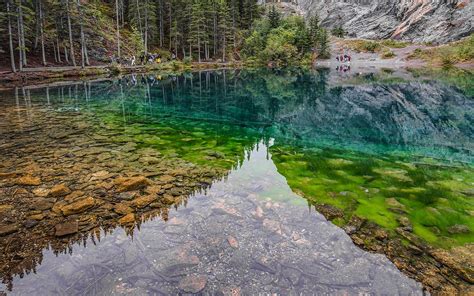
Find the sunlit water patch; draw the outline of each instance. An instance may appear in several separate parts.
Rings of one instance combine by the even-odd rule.
[[[18,88],[4,95],[2,104],[0,148],[4,151],[0,166],[1,212],[0,241],[4,249],[1,260],[1,273],[8,288],[20,294],[40,285],[52,293],[172,293],[192,288],[213,293],[229,289],[245,293],[268,292],[380,292],[383,286],[402,295],[420,288],[399,273],[382,257],[369,254],[357,248],[350,240],[364,249],[384,254],[402,271],[421,282],[430,290],[450,292],[467,288],[472,280],[473,204],[473,98],[463,89],[435,80],[376,79],[357,76],[357,83],[345,84],[330,77],[324,69],[313,72],[224,71],[193,73],[165,78],[153,75],[35,88]],[[59,274],[51,268],[60,264],[65,275],[51,288],[49,284]],[[38,269],[38,273],[21,279],[16,276]],[[72,243],[72,255],[53,255],[69,249]],[[236,278],[248,280],[252,285],[244,286]],[[130,277],[128,266],[140,275]],[[73,243],[87,241],[87,249]],[[351,277],[357,267],[364,271]]]

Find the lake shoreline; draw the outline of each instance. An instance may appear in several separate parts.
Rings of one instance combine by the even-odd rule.
[[[110,65],[88,66],[84,68],[79,67],[72,67],[28,68],[21,72],[4,72],[0,73],[0,90],[10,89],[15,87],[48,84],[59,82],[69,82],[94,79],[103,78],[112,78],[121,75],[134,74],[155,73],[159,71],[161,75],[166,75],[176,73],[183,73],[187,71],[224,69],[231,68],[238,69],[242,68],[242,64],[236,63],[215,63],[211,62],[193,63],[189,65],[179,62],[174,64],[172,62],[161,64],[132,66],[114,65]]]

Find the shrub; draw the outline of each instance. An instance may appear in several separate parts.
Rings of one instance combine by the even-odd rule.
[[[381,57],[383,59],[390,59],[396,56],[396,54],[392,51],[388,49],[387,49],[382,52]]]
[[[184,58],[183,61],[184,65],[189,66],[190,66],[192,62],[192,58],[188,56]]]
[[[108,68],[111,74],[112,74],[116,75],[121,73],[122,72],[122,68],[121,65],[115,62],[111,64],[110,64]]]
[[[343,26],[339,26],[337,27],[336,27],[331,30],[331,34],[334,36],[341,38],[343,38],[346,34],[345,30],[341,27]]]
[[[386,39],[381,42],[382,45],[387,47],[394,48],[404,48],[409,44],[406,42],[402,41],[398,41],[391,39]]]
[[[374,53],[375,52],[380,49],[380,44],[377,43],[372,41],[366,41],[363,46],[363,49],[366,51]]]

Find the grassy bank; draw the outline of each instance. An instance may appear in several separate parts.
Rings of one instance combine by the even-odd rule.
[[[471,34],[471,36],[459,41],[444,45],[427,49],[417,49],[408,57],[411,59],[419,59],[423,60],[432,65],[447,67],[450,67],[456,64],[465,63],[474,63],[474,34]]]

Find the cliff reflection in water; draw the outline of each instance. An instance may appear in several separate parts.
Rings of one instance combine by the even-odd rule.
[[[41,88],[18,88],[2,101],[4,112],[0,115],[2,160],[0,167],[0,212],[4,217],[1,227],[0,243],[4,251],[0,259],[2,277],[7,284],[16,275],[33,270],[41,262],[43,248],[51,248],[57,252],[71,250],[70,245],[91,236],[97,240],[101,227],[106,233],[120,225],[130,233],[144,221],[159,217],[166,221],[171,208],[186,205],[190,195],[209,186],[239,167],[258,143],[274,142],[272,160],[291,188],[337,225],[355,228],[353,216],[371,222],[358,225],[352,233],[353,239],[369,242],[364,248],[386,253],[387,238],[414,235],[413,244],[428,243],[437,247],[461,247],[472,241],[472,184],[474,100],[461,89],[436,81],[398,81],[391,83],[360,78],[356,85],[336,84],[325,70],[310,72],[231,71],[227,70],[162,77],[157,75],[127,76],[117,80],[92,81]],[[372,241],[364,236],[381,228],[385,233],[381,241]],[[462,286],[462,277],[455,274],[451,280]],[[403,254],[388,254],[390,259]]]

